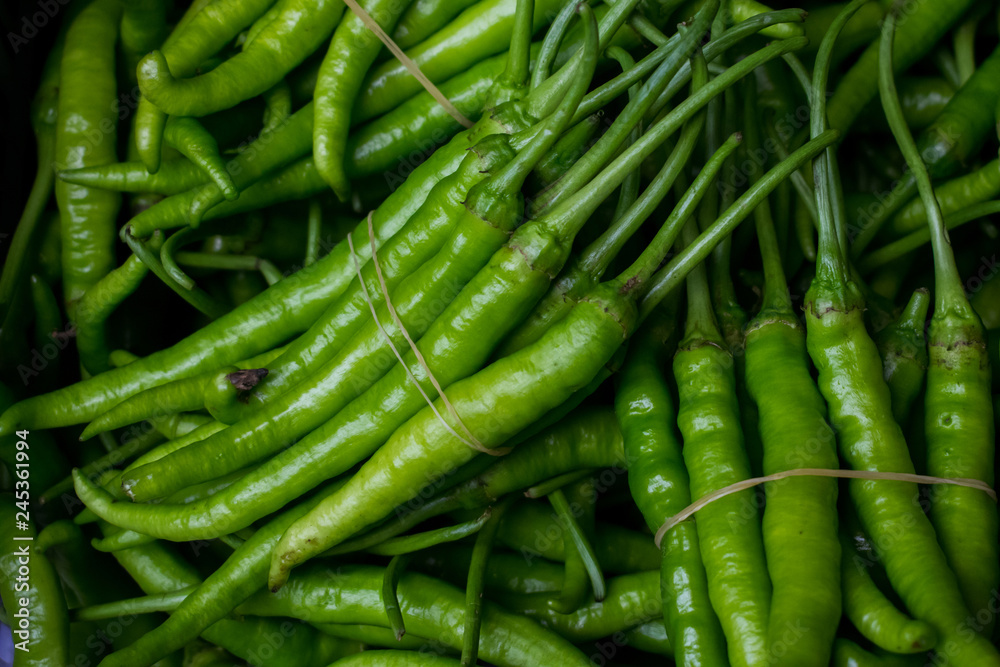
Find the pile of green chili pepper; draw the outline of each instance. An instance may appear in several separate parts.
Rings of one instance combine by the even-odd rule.
[[[1000,526],[996,494],[1000,343],[1000,12],[994,3],[965,0],[803,0],[801,8],[731,0],[72,0],[29,36],[19,27],[10,42],[35,40],[14,62],[36,90],[19,115],[36,141],[34,184],[8,197],[24,208],[6,237],[0,287],[0,663],[23,666],[184,667],[547,666],[858,667],[938,665],[1000,667]]]

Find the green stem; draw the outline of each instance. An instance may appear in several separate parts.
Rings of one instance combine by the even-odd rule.
[[[558,52],[560,44],[565,34],[569,24],[576,12],[575,2],[566,2],[548,29],[541,45],[535,68],[532,74],[530,86],[532,90],[539,88],[549,77],[552,64]]]
[[[689,28],[679,28],[681,37],[672,51],[645,83],[637,96],[630,101],[611,126],[590,150],[574,164],[566,174],[547,192],[545,197],[535,201],[529,210],[529,217],[535,217],[554,200],[558,200],[581,189],[619,150],[626,138],[641,121],[700,42],[718,8],[719,0],[710,0],[699,12]]]
[[[549,150],[569,124],[589,85],[596,67],[597,55],[597,25],[592,10],[586,5],[580,5],[579,10],[584,26],[583,45],[572,66],[576,76],[561,103],[554,113],[543,121],[533,139],[516,156],[487,181],[486,191],[492,196],[507,196],[511,193],[519,191],[537,163]]]
[[[971,307],[968,302],[956,264],[941,211],[934,193],[928,172],[914,140],[904,119],[896,88],[892,69],[893,55],[893,41],[896,23],[896,13],[893,9],[886,18],[880,42],[878,75],[881,100],[891,130],[917,183],[918,190],[927,215],[934,258],[936,291],[935,298],[935,314],[943,313],[953,309],[965,315],[971,314]]]
[[[723,73],[713,79],[703,88],[691,95],[654,125],[635,143],[611,162],[589,185],[546,213],[545,218],[550,225],[562,233],[575,233],[589,218],[597,208],[635,167],[649,156],[661,144],[714,97],[762,64],[785,53],[801,48],[806,42],[805,38],[794,38],[773,43],[749,55]]]
[[[693,215],[704,194],[711,190],[714,181],[726,160],[736,149],[742,141],[742,136],[738,132],[728,138],[699,172],[693,184],[689,187],[664,224],[633,264],[616,278],[623,292],[642,288],[660,265],[672,246],[684,222]]]
[[[474,520],[421,533],[393,538],[367,549],[367,552],[376,555],[391,556],[423,550],[437,545],[456,541],[478,532],[491,516],[491,510],[487,509],[481,516]]]
[[[186,289],[171,277],[166,271],[158,258],[146,245],[142,240],[136,238],[126,229],[123,234],[124,240],[132,251],[157,277],[182,298],[198,310],[211,319],[216,319],[226,312],[225,307],[199,288]]]
[[[592,587],[595,600],[600,601],[606,597],[606,587],[602,571],[593,548],[575,518],[565,495],[562,490],[555,490],[548,497],[559,518],[559,522],[568,534],[582,559]]]
[[[508,508],[519,499],[516,495],[511,495],[496,506],[491,517],[477,536],[473,549],[467,578],[466,599],[461,666],[472,666],[477,664],[482,615],[482,608],[486,569],[500,523]]]
[[[268,260],[253,256],[245,255],[231,255],[212,253],[188,252],[178,252],[175,257],[178,263],[198,268],[241,271],[260,271],[268,285],[272,285],[282,279],[282,275],[279,269]]]
[[[814,157],[838,139],[838,132],[829,130],[805,144],[789,157],[770,170],[723,213],[715,223],[675,257],[662,269],[651,277],[649,286],[640,303],[640,320],[644,319],[661,300],[675,289],[690,271],[705,259],[718,242],[733,231],[774,189],[780,182],[789,177],[790,173]]]
[[[406,632],[397,593],[398,582],[410,559],[410,554],[398,554],[391,559],[383,575],[382,592],[383,603],[390,627],[394,634],[396,641],[401,641]]]
[[[318,199],[312,199],[309,205],[306,247],[304,262],[304,266],[309,266],[318,260],[322,220],[322,210],[321,205]]]
[[[929,226],[915,231],[866,255],[857,265],[859,272],[867,274],[892,261],[904,256],[917,249],[931,240],[931,230]],[[1000,214],[1000,201],[990,201],[974,205],[955,212],[945,217],[944,221],[947,229],[954,229],[966,223],[991,215]]]
[[[534,0],[517,0],[515,14],[508,59],[501,77],[503,82],[511,86],[518,87],[524,86],[528,82],[531,44],[531,39],[533,31],[534,9]]]
[[[81,608],[73,611],[73,621],[78,622],[104,620],[145,613],[168,612],[175,610],[198,586],[191,586],[164,593],[123,600]]]
[[[763,265],[765,283],[761,311],[772,311],[787,314],[791,312],[791,307],[786,278],[778,240],[768,199],[764,199],[754,210],[755,227]],[[760,148],[761,140],[756,95],[746,95],[744,102],[743,126],[748,151],[753,154]],[[755,171],[751,176],[751,182],[757,182],[759,178]]]
[[[819,220],[819,242],[816,272],[818,278],[836,285],[846,284],[848,272],[844,253],[846,249],[841,246],[834,216],[830,178],[828,172],[833,166],[828,159],[829,151],[824,151],[814,162],[814,182]],[[810,136],[814,140],[823,134],[827,126],[826,106],[827,98],[826,92],[832,54],[836,39],[846,23],[867,0],[854,0],[835,17],[821,43],[817,54],[813,73],[810,103]]]
[[[688,273],[686,281],[688,305],[687,316],[685,324],[685,338],[696,335],[706,340],[713,341],[722,340],[713,310],[707,272],[704,263],[700,263]],[[681,235],[681,244],[685,247],[691,246],[696,242],[698,235],[697,221],[692,218],[686,222]]]

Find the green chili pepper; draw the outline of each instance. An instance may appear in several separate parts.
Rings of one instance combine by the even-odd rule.
[[[935,188],[935,195],[942,213],[947,216],[967,207],[996,198],[1000,191],[1000,160],[994,160],[979,169],[946,182]],[[886,233],[896,237],[902,236],[926,227],[929,221],[921,200],[916,199],[901,210],[886,223]]]
[[[351,11],[338,26],[331,41],[318,76],[314,98],[316,109],[313,131],[313,153],[318,171],[342,201],[347,201],[350,187],[344,168],[345,149],[351,123],[351,112],[355,99],[362,90],[362,79],[382,48],[382,44],[360,18]],[[396,22],[410,3],[397,0],[371,0],[363,7],[385,32],[391,32]]]
[[[520,221],[518,192],[533,165],[552,145],[580,98],[589,78],[584,74],[560,110],[542,127],[542,138],[530,144],[515,160],[470,191],[464,203],[448,202],[459,210],[454,232],[442,251],[396,290],[393,301],[411,335],[420,336],[432,322],[433,312],[427,312],[441,293],[460,289],[504,242],[515,225]],[[363,322],[359,316],[366,308],[361,294],[355,291],[352,315],[360,328],[351,341],[307,381],[299,383],[294,389],[252,416],[250,423],[270,422],[273,415],[282,414],[282,430],[265,439],[260,428],[253,428],[255,434],[252,440],[245,439],[251,428],[242,423],[231,433],[185,451],[183,457],[199,455],[201,450],[211,451],[225,441],[230,455],[219,463],[230,468],[239,457],[255,460],[279,447],[285,441],[319,426],[378,379],[378,369],[390,370],[386,363],[392,357],[373,320]],[[144,477],[144,483],[136,485],[125,479],[126,488],[133,498],[156,497],[178,479],[159,480],[154,471],[136,471],[136,477]],[[313,398],[318,392],[327,396],[325,410],[316,411]],[[596,54],[591,49],[589,63],[582,62],[584,72],[592,71]],[[215,476],[215,472],[205,468],[198,474],[203,480]],[[378,318],[385,319],[386,311],[380,303]],[[369,372],[370,378],[359,377],[359,371]],[[397,345],[405,342],[396,334]],[[338,345],[333,344],[331,352],[337,352]],[[298,423],[292,426],[292,414]]]
[[[382,568],[367,566],[344,566],[335,571],[325,568],[305,571],[293,578],[286,589],[276,594],[263,590],[238,608],[241,613],[277,615],[308,618],[315,622],[329,623],[344,622],[385,626],[387,622],[379,599],[383,572]],[[504,610],[497,605],[485,603],[483,609],[479,656],[493,664],[506,666],[547,664],[574,665],[590,664],[586,657],[566,640],[540,627],[531,620]],[[420,574],[407,572],[401,577],[398,590],[402,611],[410,628],[419,636],[433,637],[446,646],[459,650],[463,643],[464,629],[461,620],[465,605],[462,593],[449,585]]]
[[[884,377],[890,391],[893,415],[898,424],[903,425],[909,423],[912,405],[922,390],[928,362],[928,357],[925,330],[931,293],[925,289],[917,289],[914,293],[897,321],[877,334],[876,339],[882,361]],[[915,452],[911,451],[915,464],[919,460]]]
[[[865,331],[862,314],[864,306],[858,285],[850,278],[830,210],[829,164],[824,154],[815,165],[817,203],[821,218],[819,260],[816,274],[806,298],[807,348],[819,372],[819,385],[828,405],[830,422],[837,431],[840,453],[853,469],[913,473],[913,467],[902,433],[892,416],[890,395],[883,378],[877,349]],[[977,636],[957,638],[967,612],[956,581],[936,540],[933,527],[913,500],[918,495],[914,484],[892,481],[850,481],[849,491],[863,525],[876,544],[892,585],[914,616],[932,624],[943,645],[950,641],[955,650],[949,657],[957,661],[996,661],[996,652],[990,644]],[[825,99],[826,66],[820,60],[814,75],[811,130],[814,135],[822,129],[826,120]],[[828,51],[835,34],[828,34],[818,58]],[[850,3],[851,10],[861,3]]]
[[[544,603],[545,595],[534,594],[530,596],[503,595],[498,598],[508,608],[536,620],[543,626],[575,643],[581,643],[612,635],[661,617],[662,612],[658,592],[659,572],[653,571],[618,576],[610,580],[607,598],[601,603],[593,602],[570,614],[560,614],[551,610]]]
[[[682,457],[679,439],[675,432],[675,406],[662,369],[669,339],[673,338],[676,328],[670,316],[658,309],[630,343],[629,357],[619,381],[616,396],[616,411],[622,428],[628,463],[628,480],[632,496],[651,530],[656,531],[665,521],[691,503],[688,475]],[[684,521],[663,536],[660,595],[666,628],[678,661],[689,661],[694,664],[727,664],[721,627],[710,602],[704,564],[699,550],[698,529],[693,521]]]
[[[101,0],[87,6],[74,19],[68,30],[60,70],[59,105],[55,160],[60,169],[96,166],[115,161],[116,125],[117,120],[114,48],[122,9],[118,0]],[[114,224],[120,204],[120,195],[59,182],[55,189],[61,215],[63,293],[70,319],[75,319],[76,305],[85,292],[114,267]]]
[[[541,559],[526,560],[521,555],[495,548],[490,556],[489,565],[484,572],[484,589],[488,594],[499,593],[529,594],[536,593],[556,593],[562,588],[563,568],[554,563]],[[458,545],[448,545],[414,554],[410,564],[412,568],[459,586],[465,584],[472,559],[472,548]]]
[[[358,460],[359,452],[361,457],[384,441],[388,434],[381,431],[371,432],[369,418],[371,405],[369,401],[357,401],[328,426],[337,438],[331,441],[326,434],[318,432],[298,445],[278,455],[244,480],[216,497],[213,504],[225,504],[229,509],[223,512],[213,510],[211,516],[200,514],[196,504],[185,508],[183,525],[176,524],[172,527],[149,519],[159,513],[173,523],[175,510],[166,506],[132,506],[120,503],[112,505],[105,502],[105,495],[81,476],[78,490],[92,508],[104,515],[113,514],[115,522],[130,527],[134,527],[147,533],[169,531],[173,534],[183,534],[185,540],[195,535],[221,534],[232,531],[227,527],[245,521],[262,508],[275,503],[274,510],[288,502],[272,492],[276,489],[283,489],[282,493],[292,492],[292,497],[317,482],[301,481],[291,484],[276,481],[278,476],[287,479],[307,480],[318,475],[325,479],[336,469],[347,461],[348,467]],[[744,202],[758,201],[762,193],[766,193],[792,169],[831,141],[834,135],[827,134],[796,152],[794,160],[771,173],[747,195],[747,199],[731,208],[723,218],[718,229],[704,237],[692,251],[683,253],[668,266],[668,271],[686,272],[692,263],[702,260],[719,233],[725,234],[726,229],[731,230],[746,214],[749,209],[743,210]],[[388,422],[389,416],[398,414],[413,415],[424,402],[420,395],[413,395],[400,405],[394,398],[380,408],[387,419],[378,420],[379,428],[391,430],[399,421]],[[545,395],[536,403],[532,401],[532,410],[538,410],[539,416],[548,411],[546,404],[558,405],[562,402],[558,396]],[[504,373],[504,364],[521,365],[516,355],[494,365],[482,381],[492,387],[491,373]],[[337,451],[340,461],[326,453],[321,456],[309,455],[309,465],[304,465],[306,460],[300,453],[304,449]],[[354,410],[363,410],[363,425],[352,426],[350,432],[340,424],[350,424],[355,419],[351,415]],[[621,173],[631,170],[627,165],[632,156],[626,155],[616,160],[615,170]],[[677,278],[659,279],[655,275],[650,284],[659,289],[676,283]],[[386,377],[386,387],[399,382],[401,387],[409,387],[408,381],[400,372],[398,377]],[[381,390],[381,384],[372,388],[372,393],[380,402],[390,395]],[[588,320],[593,307],[587,302],[584,306],[581,325],[589,329],[584,323]],[[658,264],[665,249],[646,259],[652,266]],[[258,478],[266,481],[267,493],[255,490]],[[410,428],[415,428],[433,418],[424,417],[417,421],[410,420]],[[657,134],[653,132],[646,135],[636,146],[648,148],[648,138]],[[602,179],[601,184],[609,190],[614,188],[614,180]],[[340,446],[338,438],[350,437],[351,447]],[[586,362],[595,364],[595,374],[604,364],[596,359]],[[478,376],[465,382],[474,388],[477,384]],[[560,373],[564,371],[546,365],[547,372]],[[606,313],[597,317],[602,321],[610,315],[597,306],[598,311]],[[620,331],[622,326],[607,324],[607,329]],[[443,365],[436,370],[439,376],[448,365]],[[132,525],[132,520],[125,518],[132,514],[138,522]],[[582,351],[574,350],[574,354],[588,357]],[[401,485],[397,490],[404,495],[407,491]],[[314,463],[321,459],[325,465],[318,466]],[[567,323],[557,327],[563,330],[571,323]],[[392,507],[391,502],[384,502],[383,507]],[[575,386],[567,389],[567,395],[571,394]],[[600,201],[601,195],[595,192],[594,197]],[[536,354],[548,354],[544,348]],[[529,250],[531,246],[524,245],[521,250]],[[457,443],[449,445],[442,442],[443,446],[454,447]],[[485,406],[476,399],[475,405]],[[463,336],[459,340],[468,340],[469,336]],[[479,389],[469,389],[474,395]],[[590,373],[582,368],[577,372]],[[605,331],[605,325],[601,325],[601,330]],[[463,443],[460,448],[468,448]],[[462,457],[470,455],[462,452]]]
[[[336,658],[350,652],[350,648],[335,639],[314,633],[309,626],[262,618],[250,618],[242,620],[223,619],[203,629],[202,634],[207,640],[222,647],[246,660],[257,662],[264,658],[271,664],[281,667],[303,666],[323,667]],[[154,543],[116,552],[114,556],[119,563],[147,594],[160,594],[199,584],[200,579],[194,568],[159,543]],[[132,651],[131,645],[104,660],[112,665],[125,653]],[[125,662],[132,666],[153,664],[151,660],[147,662]],[[273,649],[279,637],[281,650]],[[135,643],[145,642],[148,633]],[[160,632],[159,627],[150,633]],[[114,532],[106,527],[104,532]]]
[[[840,535],[843,552],[841,563],[841,575],[844,613],[863,636],[877,646],[893,653],[924,653],[933,648],[936,642],[936,632],[928,623],[910,618],[897,609],[873,581],[869,568],[877,566],[876,562],[869,560],[872,548],[863,532],[858,529],[849,530],[842,524]],[[864,556],[856,547],[864,543]]]
[[[452,384],[448,391],[455,411],[465,414],[465,424],[491,424],[483,444],[497,446],[561,402],[596,375],[631,331],[638,285],[660,283],[654,274],[670,246],[659,238],[627,269],[610,284],[602,284],[539,340],[511,356],[500,359],[473,376]],[[386,509],[416,495],[427,467],[458,466],[474,458],[476,450],[450,432],[455,428],[428,407],[397,430],[341,491],[324,502],[288,530],[274,552],[269,580],[272,589],[286,580],[290,568],[378,520]],[[701,241],[662,270],[670,272],[690,270],[691,259],[711,249],[712,245],[747,213],[739,205],[765,195],[798,164],[791,161],[772,171],[733,207]],[[658,134],[659,123],[607,168],[618,177],[598,179],[603,187],[613,188],[623,177],[634,151],[648,150]],[[795,156],[800,160],[833,139],[828,135],[807,144]],[[518,410],[496,410],[496,406],[509,400],[507,392],[519,392]],[[592,193],[581,193],[564,204],[569,206]],[[371,473],[384,468],[395,474]],[[518,248],[526,255],[531,246]]]
[[[343,3],[326,0],[283,1],[277,16],[265,25],[241,53],[224,62],[210,72],[190,78],[177,78],[192,60],[185,59],[198,50],[192,46],[180,45],[181,39],[172,45],[177,52],[177,65],[172,64],[166,43],[163,51],[154,51],[143,58],[138,67],[138,77],[143,96],[167,114],[179,116],[203,116],[225,109],[268,90],[317,48],[333,31],[344,11]],[[246,15],[224,17],[227,27],[235,26],[251,14],[258,15],[272,3],[259,3],[264,7],[245,7]],[[182,37],[188,37],[198,16],[186,28]],[[198,17],[206,15],[207,6]]]
[[[826,665],[830,658],[836,626],[840,614],[839,551],[836,534],[837,516],[837,484],[835,479],[785,479],[765,485],[766,500],[762,529],[766,560],[773,588],[767,634],[767,649],[771,663],[794,665]],[[763,259],[765,283],[761,310],[748,326],[746,336],[746,387],[758,410],[764,474],[768,475],[796,468],[839,468],[834,432],[826,421],[826,405],[812,378],[806,350],[806,334],[792,308],[769,204],[766,200],[754,210],[757,237]],[[744,118],[746,145],[751,154],[762,149],[752,96],[747,97]],[[794,642],[785,638],[794,633]]]
[[[719,488],[752,477],[741,433],[732,357],[727,350],[713,315],[704,267],[697,267],[688,279],[689,308],[683,340],[679,344],[673,363],[679,394],[677,422],[684,439],[683,455],[690,478],[692,499],[697,499]],[[726,635],[730,662],[734,665],[752,665],[767,658],[767,624],[771,590],[766,577],[763,546],[752,489],[725,497],[702,509],[698,519],[698,537],[708,579],[708,592]],[[689,246],[695,238],[695,223],[690,221],[682,236]]]
[[[167,119],[164,129],[164,141],[170,146],[176,149],[204,172],[222,192],[226,200],[233,200],[237,198],[238,192],[231,176],[220,154],[216,140],[196,119],[192,118],[174,116]]]
[[[925,157],[934,178],[948,177],[957,167],[981,147],[982,142],[994,124],[995,118],[989,110],[1000,100],[1000,93],[993,84],[1000,72],[1000,47],[984,61],[970,80],[959,89],[933,124],[922,132],[918,142],[921,155]],[[858,221],[859,228],[853,230],[851,252],[853,257],[858,257],[871,241],[887,219],[917,194],[917,182],[911,170],[892,189],[887,196],[881,197],[854,216]],[[948,11],[965,9],[957,4],[948,6]],[[917,12],[915,16],[922,17],[934,12]],[[912,23],[909,19],[904,24],[909,28]],[[958,183],[970,184],[967,180]]]
[[[69,664],[69,624],[65,602],[57,574],[47,557],[32,544],[36,532],[28,509],[29,481],[28,468],[19,468],[14,494],[4,494],[2,523],[0,527],[0,537],[7,546],[0,560],[0,593],[13,633],[13,664],[19,667],[58,665]],[[27,440],[21,439],[18,443],[18,451],[24,451],[28,448],[19,445]]]
[[[185,379],[172,381],[138,393],[122,402],[90,423],[80,436],[83,441],[94,435],[142,421],[175,413],[199,410],[206,406],[206,393],[219,378],[220,370],[214,369]],[[280,347],[235,364],[232,368],[242,370],[267,366],[287,348]]]
[[[275,0],[252,0],[248,2],[229,0],[220,3],[209,0],[194,0],[160,48],[160,52],[173,76],[186,77],[193,75],[204,61],[219,51],[245,27],[266,12]],[[135,133],[137,151],[141,159],[152,174],[159,170],[164,129],[167,119],[167,115],[144,94],[140,99],[136,112]]]
[[[149,173],[142,162],[122,162],[97,167],[65,170],[57,173],[60,179],[69,183],[120,192],[149,193],[168,196],[186,191],[205,182],[206,174],[198,165],[187,160],[177,159],[164,162],[156,173]]]
[[[187,585],[198,585],[197,589],[185,599],[161,626],[106,660],[108,667],[116,665],[147,665],[178,648],[205,631],[230,622],[222,619],[235,607],[260,587],[267,564],[267,558],[275,542],[289,523],[322,497],[327,491],[304,503],[285,512],[260,529],[230,556],[228,560],[203,582],[188,575],[184,580],[175,575],[168,586],[149,586],[140,580],[140,584],[147,593],[167,592]],[[114,552],[115,557],[121,562],[132,554],[141,554],[161,547],[156,543]],[[126,565],[134,579],[136,574]],[[331,488],[336,488],[339,483],[334,483]],[[293,655],[288,660],[299,659]]]
[[[891,16],[880,49],[879,89],[889,123],[916,181],[927,213],[934,256],[936,296],[928,335],[929,357],[925,411],[928,473],[935,476],[979,479],[993,485],[995,440],[992,419],[990,370],[983,326],[969,303],[948,238],[941,210],[936,200],[927,169],[910,132],[903,122],[891,70],[893,60],[892,39],[895,17]],[[983,494],[943,487],[935,490],[929,509],[934,527],[949,564],[956,574],[967,607],[975,613],[986,608],[1000,586],[1000,554],[997,543],[998,521],[996,504]],[[992,622],[973,628],[988,637],[992,634]],[[940,637],[947,643],[947,634]]]

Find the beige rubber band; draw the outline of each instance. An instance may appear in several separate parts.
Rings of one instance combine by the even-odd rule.
[[[981,480],[962,478],[945,478],[906,473],[828,469],[803,468],[789,470],[762,477],[749,479],[729,485],[706,495],[694,502],[682,511],[669,519],[659,528],[654,537],[655,544],[659,549],[663,537],[668,531],[714,501],[737,492],[751,488],[760,484],[791,477],[801,477],[806,476],[843,478],[867,480],[883,480],[900,481],[923,484],[950,484],[977,489],[986,492],[996,503],[997,495],[993,488]]]
[[[360,6],[356,0],[343,0],[352,11],[383,43],[395,57],[447,112],[457,121],[466,128],[470,128],[475,124],[462,114],[421,70],[415,62],[405,54],[402,50],[370,15]]]
[[[394,322],[404,336],[442,401],[455,421],[468,436],[464,437],[454,430],[443,418],[432,400],[423,389],[404,360],[399,351],[377,317],[376,311],[361,272],[361,267],[354,248],[351,234],[347,235],[348,244],[365,301],[368,305],[376,325],[389,345],[400,364],[434,413],[448,431],[454,436],[473,449],[494,456],[502,456],[509,452],[511,448],[492,449],[488,448],[472,435],[447,397],[438,381],[429,368],[424,358],[399,318],[389,296],[387,287],[378,260],[371,211],[367,218],[369,237],[371,245],[372,257],[381,291]]]

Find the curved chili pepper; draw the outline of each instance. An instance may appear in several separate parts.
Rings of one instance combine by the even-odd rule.
[[[719,488],[752,477],[742,438],[732,359],[719,332],[709,299],[707,277],[703,267],[697,267],[688,279],[689,308],[684,336],[672,361],[679,394],[677,423],[684,440],[683,455],[690,477],[692,499],[697,499]],[[709,595],[726,635],[730,662],[734,665],[752,665],[767,658],[767,625],[771,588],[764,573],[766,567],[761,533],[752,499],[752,489],[725,497],[702,509],[698,517],[698,536],[707,577]],[[690,221],[682,236],[689,246],[695,238],[694,222]]]
[[[28,508],[29,476],[16,473],[15,494],[4,494],[0,519],[0,538],[8,545],[0,559],[0,595],[13,631],[14,665],[27,667],[69,664],[69,624],[66,606],[57,573],[46,556],[31,543],[36,533]],[[26,474],[28,468],[20,468]]]
[[[288,589],[277,594],[262,591],[238,608],[241,613],[274,614],[308,618],[316,622],[344,621],[383,626],[387,624],[380,600],[382,568],[369,566],[345,566],[335,572],[322,568],[304,572],[290,581]],[[525,618],[504,610],[497,605],[486,603],[483,610],[480,656],[493,664],[509,666],[542,664],[587,665],[590,661],[568,641]],[[398,590],[403,614],[408,624],[418,636],[432,636],[446,646],[461,649],[463,631],[461,623],[450,623],[452,617],[460,618],[465,606],[462,593],[447,584],[416,573],[406,573],[401,578]]]
[[[899,71],[910,66],[926,53],[966,11],[973,4],[965,0],[959,0],[945,5],[921,6],[908,12],[906,21],[902,23],[895,46],[896,53],[895,70]],[[859,59],[844,76],[839,83],[829,103],[829,121],[832,128],[845,133],[866,103],[877,95],[877,71],[879,58],[878,45],[872,42]]]
[[[632,496],[651,530],[656,531],[665,521],[690,504],[691,500],[688,476],[682,457],[679,439],[674,431],[675,406],[662,369],[668,340],[674,337],[675,325],[668,315],[659,310],[645,324],[630,345],[629,357],[619,381],[615,401],[616,411],[622,427],[628,463],[628,481]],[[722,629],[709,599],[707,577],[699,548],[698,529],[693,521],[685,521],[675,527],[663,537],[660,587],[662,608],[668,636],[674,648],[676,660],[696,664],[726,664]]]
[[[933,178],[948,177],[957,167],[981,147],[983,139],[994,126],[995,116],[989,110],[1000,101],[1000,93],[993,84],[1000,73],[1000,48],[997,48],[981,65],[970,79],[958,90],[934,123],[922,132],[917,142],[921,155],[925,156]],[[855,233],[850,250],[853,257],[858,257],[876,235],[886,220],[917,194],[917,182],[911,170],[906,173],[888,196],[859,211],[860,228],[851,230]],[[917,12],[918,23],[926,19],[937,20],[931,12]],[[948,11],[965,9],[959,4],[947,6]],[[908,26],[912,23],[907,20],[904,25]]]
[[[840,615],[839,550],[836,533],[837,517],[837,484],[835,479],[786,479],[766,485],[762,530],[765,554],[773,588],[767,634],[769,661],[773,664],[824,666],[829,662],[837,621]],[[806,333],[792,309],[769,203],[765,200],[754,212],[758,242],[763,259],[765,282],[761,310],[747,327],[745,343],[746,387],[758,410],[765,476],[794,468],[839,468],[834,433],[826,419],[826,405],[812,377],[806,350]],[[753,97],[748,95],[744,115],[747,151],[762,150]],[[791,630],[796,635],[794,641],[785,640]]]
[[[558,112],[540,127],[540,138],[526,147],[518,157],[491,177],[470,190],[464,205],[460,205],[454,232],[442,251],[399,287],[392,299],[407,329],[416,337],[432,326],[434,311],[428,312],[441,292],[461,289],[504,243],[520,219],[520,188],[535,163],[553,144],[572,113],[590,79],[585,72],[593,70],[596,54],[590,49],[589,62],[580,61],[584,72]],[[229,437],[222,436],[184,452],[184,458],[217,448],[224,443],[230,454],[218,463],[229,468],[239,458],[254,460],[273,451],[287,439],[316,428],[365,390],[391,367],[391,354],[373,321],[362,322],[354,317],[362,326],[349,342],[329,361],[313,374],[308,382],[302,382],[234,429],[235,433]],[[158,475],[152,470],[134,472],[139,484],[125,479],[126,490],[136,499],[155,497],[179,481],[172,476]],[[263,429],[248,424],[279,424],[272,417],[282,414],[280,431],[272,429],[265,437]],[[312,397],[318,393],[328,396],[323,412],[315,410]],[[354,295],[353,313],[364,313],[363,301]],[[215,476],[215,471],[204,467],[196,474],[205,479]],[[386,310],[379,303],[379,319],[385,319]],[[357,376],[359,371],[368,371],[369,378]],[[477,346],[486,344],[489,338],[476,341]],[[397,344],[404,343],[396,333]]]
[[[892,416],[890,395],[884,381],[878,351],[866,332],[862,315],[864,304],[857,284],[850,278],[831,213],[828,162],[825,155],[815,165],[817,201],[822,223],[820,227],[820,256],[815,277],[806,298],[807,349],[819,372],[818,384],[828,406],[830,422],[837,431],[841,455],[853,469],[913,473],[913,466],[903,435]],[[934,528],[913,499],[917,497],[916,486],[910,483],[867,480],[849,482],[848,489],[863,526],[878,547],[890,581],[914,617],[927,621],[938,631],[940,642],[954,641],[953,660],[996,661],[997,651],[982,637],[957,637],[967,612],[955,578],[936,539]],[[825,125],[825,67],[820,62],[814,76],[812,134],[816,134]],[[822,58],[836,34],[831,31],[817,58]],[[850,3],[851,10],[861,3]]]
[[[660,618],[662,613],[658,592],[658,571],[622,575],[610,579],[607,597],[603,602],[592,602],[569,614],[562,614],[552,611],[545,603],[546,594],[518,595],[511,594],[498,596],[498,600],[508,608],[535,620],[542,626],[575,643],[582,643],[605,637]]]
[[[926,622],[912,619],[897,609],[873,581],[869,568],[878,564],[871,559],[874,550],[862,531],[849,520],[841,522],[840,537],[843,551],[841,563],[841,576],[844,614],[865,638],[881,648],[894,653],[924,653],[933,648],[937,637],[935,630]],[[864,551],[858,549],[862,544]]]
[[[122,8],[118,0],[101,0],[85,7],[74,19],[67,32],[61,65],[55,160],[60,169],[96,166],[115,161],[116,123],[117,117],[114,49]],[[75,319],[76,304],[85,292],[114,267],[114,226],[121,199],[118,194],[57,182],[55,189],[61,215],[63,295],[70,319]]]
[[[915,143],[902,118],[892,74],[893,55],[892,38],[895,17],[891,17],[880,49],[879,89],[889,124],[917,183],[927,213],[933,247],[936,296],[928,335],[929,355],[925,401],[925,435],[927,442],[927,469],[930,476],[977,478],[993,485],[995,445],[992,417],[990,368],[983,325],[969,303],[927,169]],[[968,489],[936,488],[929,508],[935,531],[970,611],[985,610],[1000,588],[1000,556],[997,506],[990,498]],[[988,638],[992,636],[992,621],[973,628]],[[937,625],[943,643],[949,638]]]
[[[351,11],[336,28],[319,73],[314,95],[315,115],[313,126],[313,153],[318,171],[342,201],[346,201],[349,195],[350,187],[344,167],[347,139],[351,123],[351,112],[355,99],[362,89],[363,77],[382,48],[382,44],[360,18]],[[409,3],[396,0],[371,0],[363,7],[384,31],[391,32],[396,22],[407,8]]]
[[[226,199],[231,201],[237,198],[238,192],[231,176],[219,152],[218,144],[213,136],[194,118],[171,116],[167,121],[164,128],[164,141],[202,169],[221,191]]]
[[[224,62],[207,74],[183,79],[175,77],[190,77],[208,56],[212,55],[244,27],[265,12],[273,4],[273,0],[254,0],[250,2],[209,3],[167,39],[162,48],[145,56],[138,64],[138,81],[143,97],[165,113],[178,116],[200,116],[224,109],[267,90],[317,47],[332,31],[343,11],[343,5],[322,0],[282,3],[280,15],[265,26],[254,42],[240,54]],[[289,38],[299,28],[296,39]]]
[[[450,386],[448,393],[455,410],[464,416],[465,424],[492,424],[483,444],[495,447],[560,403],[595,376],[627,337],[636,317],[637,285],[660,282],[653,275],[670,246],[661,242],[650,245],[635,263],[613,281],[600,286],[535,343]],[[428,407],[397,430],[340,492],[329,498],[287,530],[273,555],[269,583],[273,589],[285,581],[291,568],[379,519],[384,510],[416,495],[427,468],[456,467],[474,458],[476,451],[450,431],[455,428]],[[796,155],[796,161],[790,161],[773,170],[734,206],[689,252],[671,262],[663,271],[687,273],[694,257],[706,251],[748,212],[738,205],[765,195],[792,169],[833,139],[828,135],[808,143]],[[608,167],[617,177],[599,179],[603,187],[613,187],[627,174],[631,151],[649,150],[659,136],[660,122]],[[522,397],[523,410],[496,410],[500,402],[511,406],[508,392],[516,392]],[[527,244],[518,248],[525,256],[533,251]],[[372,477],[371,470],[394,471]]]

